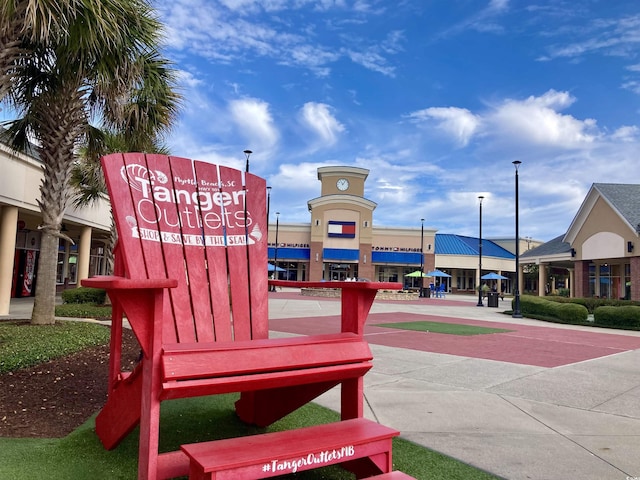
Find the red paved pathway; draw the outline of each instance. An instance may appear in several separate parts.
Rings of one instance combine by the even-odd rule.
[[[554,367],[606,356],[640,348],[640,337],[548,327],[532,326],[408,313],[374,313],[369,315],[365,332],[366,339],[372,344],[383,345],[446,354],[545,367]],[[508,329],[510,332],[467,336],[401,330],[375,326],[376,324],[409,321],[426,321],[472,325]],[[291,319],[272,319],[270,329],[277,331],[301,334],[329,333],[339,331],[340,319],[336,316],[328,317],[310,317]]]

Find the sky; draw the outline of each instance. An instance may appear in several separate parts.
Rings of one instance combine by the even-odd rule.
[[[244,168],[244,149],[252,150],[249,170],[265,178],[272,188],[270,212],[280,212],[280,223],[309,223],[307,201],[320,195],[317,167],[345,165],[369,169],[364,196],[376,203],[373,224],[379,226],[426,227],[444,233],[477,236],[479,228],[479,195],[483,196],[482,230],[485,239],[515,236],[515,169],[512,162],[518,160],[520,236],[546,241],[565,233],[593,183],[640,183],[640,2],[631,0],[151,0],[165,28],[164,54],[175,64],[184,101],[179,120],[165,140],[173,154]]]

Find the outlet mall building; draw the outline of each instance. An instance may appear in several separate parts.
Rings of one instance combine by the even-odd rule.
[[[408,273],[439,269],[451,277],[425,278],[425,285],[443,283],[449,293],[463,292],[472,293],[481,282],[480,273],[496,272],[507,280],[486,282],[508,293],[513,291],[515,266],[515,243],[513,239],[482,239],[482,272],[478,271],[479,238],[439,233],[432,227],[387,227],[374,225],[375,203],[365,197],[365,184],[369,171],[361,168],[336,166],[319,168],[317,173],[321,186],[320,196],[308,201],[310,224],[281,223],[271,211],[269,230],[269,259],[278,266],[277,276],[282,279],[317,280],[369,279],[376,281],[399,281],[409,288],[417,288],[421,278],[408,277]],[[565,235],[543,244],[529,239],[520,239],[520,283],[522,293],[533,292],[542,295],[566,288],[575,296],[628,297],[640,301],[640,257],[635,249],[640,231],[640,185],[594,184]],[[0,277],[0,315],[8,315],[10,298],[34,296],[37,280],[41,217],[37,202],[43,173],[41,164],[35,156],[15,153],[0,142]],[[61,239],[59,245],[57,279],[58,290],[77,287],[82,278],[106,273],[105,251],[109,234],[110,221],[108,203],[103,202],[80,210],[69,206],[63,220],[63,231],[73,242]]]

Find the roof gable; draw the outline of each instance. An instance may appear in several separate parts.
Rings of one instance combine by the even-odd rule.
[[[630,230],[637,233],[640,229],[640,185],[633,184],[594,183],[589,191],[564,237],[563,241],[572,244],[581,229],[587,220],[591,211],[599,198],[602,198],[616,215],[620,217],[623,222],[628,225]]]

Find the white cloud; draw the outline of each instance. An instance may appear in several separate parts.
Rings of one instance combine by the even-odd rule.
[[[508,99],[477,114],[463,108],[455,107],[432,107],[411,113],[408,117],[421,121],[436,120],[438,129],[444,132],[462,146],[466,146],[474,136],[482,135],[502,143],[515,143],[564,148],[586,147],[600,137],[595,120],[591,119],[580,120],[570,115],[562,114],[558,112],[570,107],[576,99],[567,92],[550,90],[540,96],[531,96],[523,100]]]
[[[640,83],[639,81],[631,80],[632,81],[627,81],[622,84],[622,88],[626,89],[640,95]]]
[[[331,146],[337,142],[339,134],[345,131],[345,127],[337,120],[333,114],[332,109],[329,105],[322,103],[306,102],[300,111],[301,121],[318,136],[322,141],[324,146]]]
[[[611,136],[612,139],[624,142],[635,142],[639,140],[640,134],[640,129],[636,126],[624,126],[617,129]]]
[[[550,90],[541,96],[537,97],[531,96],[524,100],[507,100],[485,116],[491,135],[504,137],[512,141],[524,141],[531,144],[544,145],[551,145],[562,148],[571,148],[588,144],[594,141],[598,136],[595,120],[590,119],[580,120],[570,115],[563,115],[557,111],[567,108],[576,100],[566,92],[558,92],[554,90]]]
[[[278,132],[275,126],[267,103],[261,100],[252,98],[244,98],[246,99],[234,100],[229,103],[229,111],[233,120],[242,134],[247,140],[251,148],[259,148],[268,149],[273,147],[277,143],[279,136]]]
[[[381,8],[370,8],[366,2],[359,2],[351,6],[340,0],[326,0],[320,3],[312,0],[300,0],[293,2],[282,0],[221,0],[215,1],[193,0],[159,0],[157,7],[166,28],[168,46],[181,54],[191,54],[217,62],[229,64],[253,61],[256,57],[271,60],[277,64],[309,69],[318,77],[328,76],[334,63],[345,58],[367,69],[388,76],[394,76],[395,67],[390,65],[389,57],[402,51],[400,42],[403,38],[402,32],[396,30],[386,33],[386,37],[373,39],[356,35],[352,30],[350,36],[331,36],[331,41],[319,42],[322,35],[319,31],[332,23],[334,13],[348,17],[352,13],[355,20],[366,23],[368,17],[381,15]],[[317,24],[298,23],[297,12],[313,7],[318,13]]]
[[[199,87],[203,84],[203,81],[195,76],[194,74],[188,71],[184,70],[178,70],[178,80],[180,84],[189,89],[195,89]]]
[[[640,25],[640,15],[633,15],[615,19],[595,19],[589,23],[565,28],[561,33],[572,40],[568,43],[549,46],[549,55],[539,58],[544,61],[556,58],[572,58],[581,57],[588,54],[598,53],[608,55],[626,57],[635,57],[640,39],[638,32]]]
[[[444,131],[448,134],[456,139],[457,143],[463,146],[467,145],[480,126],[481,122],[481,118],[475,115],[468,110],[463,108],[453,107],[432,107],[411,113],[408,117],[421,121],[431,119],[438,121],[438,128]]]

